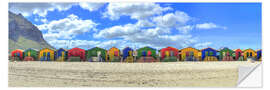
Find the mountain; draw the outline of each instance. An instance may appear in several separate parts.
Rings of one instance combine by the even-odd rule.
[[[15,14],[9,11],[9,46],[9,52],[16,49],[22,49],[24,50],[28,48],[33,48],[39,50],[42,48],[49,48],[54,49],[54,47],[53,47],[47,43],[44,39],[41,31],[34,25],[20,14]]]

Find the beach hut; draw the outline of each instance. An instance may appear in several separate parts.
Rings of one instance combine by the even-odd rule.
[[[113,62],[120,62],[121,61],[120,54],[120,50],[117,48],[115,47],[113,47],[109,49],[107,53],[109,57],[110,58],[106,61]]]
[[[236,49],[235,51],[234,49],[235,57],[234,59],[238,61],[243,61],[244,60],[243,55],[243,53],[241,49]]]
[[[226,47],[224,48],[223,48],[219,51],[220,53],[219,58],[220,56],[219,60],[220,59],[223,61],[234,61],[233,56],[234,51]]]
[[[243,51],[244,60],[246,61],[248,58],[256,58],[256,52],[252,49],[247,49]]]
[[[123,62],[134,62],[133,51],[134,50],[128,47],[127,47],[122,50],[123,54]]]
[[[157,62],[156,51],[157,50],[150,47],[142,47],[144,48],[140,48],[135,52],[137,52],[137,56],[138,60],[137,58],[136,62]]]
[[[172,62],[175,61],[173,62],[177,61],[177,60],[179,56],[178,57],[179,53],[178,55],[178,49],[171,47],[166,47],[168,48],[164,48],[160,50],[161,61],[166,62]]]
[[[95,48],[88,49],[86,52],[86,59],[91,62],[102,62],[106,61],[106,50],[98,47],[93,47]]]
[[[66,61],[67,54],[67,50],[63,49],[64,48],[59,48],[55,53],[56,62],[57,61],[63,62],[61,61]]]
[[[14,61],[22,61],[23,59],[23,50],[19,49],[17,49],[11,52],[11,60]]]
[[[30,48],[25,50],[24,51],[23,53],[24,57],[24,61],[32,61],[37,60],[38,56],[38,54],[37,50]]]
[[[69,50],[68,51],[68,61],[85,61],[85,50],[80,48],[73,48]]]
[[[262,58],[262,50],[260,49],[258,50],[256,50],[257,56],[256,54],[256,58],[259,62],[260,61],[262,60],[261,56]]]
[[[200,51],[196,49],[191,47],[188,47],[180,50],[181,52],[181,61],[196,61],[200,60],[199,57],[199,55],[198,55]]]
[[[204,61],[218,61],[217,56],[217,50],[216,50],[212,48],[208,47],[209,48],[205,48],[201,50],[201,55],[202,53],[201,59]]]
[[[55,51],[51,49],[48,48],[44,48],[40,50],[39,53],[39,60],[42,61],[54,61],[54,55],[55,57],[54,53]]]

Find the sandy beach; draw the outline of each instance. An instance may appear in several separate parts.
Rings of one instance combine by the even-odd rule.
[[[120,63],[98,62],[48,62],[31,61],[27,62],[9,62],[9,68],[8,83],[9,87],[234,87],[237,85],[238,75],[238,66],[251,66],[257,64],[261,62],[250,63],[245,61],[230,61],[208,62],[171,62],[141,63]]]

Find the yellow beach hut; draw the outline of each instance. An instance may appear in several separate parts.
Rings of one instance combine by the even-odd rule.
[[[247,60],[247,58],[256,58],[256,52],[252,49],[247,49],[243,51],[244,60]]]
[[[108,58],[110,59],[107,59],[107,62],[120,62],[121,61],[120,54],[120,50],[117,48],[116,47],[112,47],[112,48],[108,50],[108,53],[109,57]]]
[[[54,61],[54,53],[55,51],[51,49],[47,48],[43,48],[45,49],[41,49],[39,52],[39,60],[42,61]]]
[[[201,60],[199,58],[199,54],[200,50],[194,49],[196,48],[188,47],[180,50],[181,52],[181,60],[179,61],[196,61]]]

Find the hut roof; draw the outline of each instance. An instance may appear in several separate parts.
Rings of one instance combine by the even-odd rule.
[[[189,48],[196,49],[194,50],[201,51],[197,49],[189,46],[189,47],[184,48],[179,50],[180,51],[184,49]]]
[[[216,49],[209,47],[208,48],[204,48],[199,51],[202,51],[206,49],[211,49],[217,51]]]
[[[144,46],[146,47],[139,48],[138,50],[146,48],[151,48],[149,49],[157,50],[153,48],[148,46]]]
[[[246,49],[242,52],[246,52],[248,50],[254,51],[255,52],[253,49],[249,48],[250,49]]]
[[[106,51],[107,50],[99,47],[94,47],[92,48],[87,50],[87,51],[90,50],[97,49],[101,49]]]
[[[257,50],[255,51],[257,52],[262,50],[263,49],[259,49]]]

